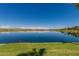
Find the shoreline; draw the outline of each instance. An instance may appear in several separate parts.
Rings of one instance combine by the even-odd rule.
[[[78,43],[79,45],[79,42],[64,42],[66,43],[60,42],[20,42],[18,43],[0,43],[0,45],[11,44],[77,44]]]

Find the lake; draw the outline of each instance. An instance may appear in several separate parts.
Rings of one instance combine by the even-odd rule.
[[[71,35],[67,35],[63,33],[59,32],[1,32],[0,35],[0,43],[13,43],[26,42],[79,42],[79,37],[76,37]]]

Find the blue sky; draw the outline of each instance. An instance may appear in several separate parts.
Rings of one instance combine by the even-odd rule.
[[[9,25],[10,26],[14,26],[18,27],[19,26],[34,27],[43,27],[58,28],[70,26],[79,25],[79,9],[78,9],[71,4],[26,4],[20,3],[22,4],[18,3],[20,4],[15,4],[11,3],[13,4],[0,4],[0,25],[3,26],[1,25],[5,26]]]

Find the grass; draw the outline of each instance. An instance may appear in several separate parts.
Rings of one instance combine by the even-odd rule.
[[[45,48],[46,50],[45,54],[43,55],[48,56],[79,56],[79,45],[78,44],[68,43],[63,43],[65,44],[61,43],[11,43],[9,44],[1,44],[0,47],[0,56],[14,56],[20,53],[24,53],[30,51],[32,51],[33,48],[37,48],[37,49],[41,48]]]

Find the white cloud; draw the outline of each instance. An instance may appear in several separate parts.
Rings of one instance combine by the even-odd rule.
[[[16,28],[27,29],[50,29],[47,27],[17,27],[9,26],[5,25],[7,26],[0,26],[0,28]]]
[[[9,26],[0,26],[0,28],[12,28]]]
[[[19,28],[30,29],[48,29],[50,28],[44,27],[21,27]]]

